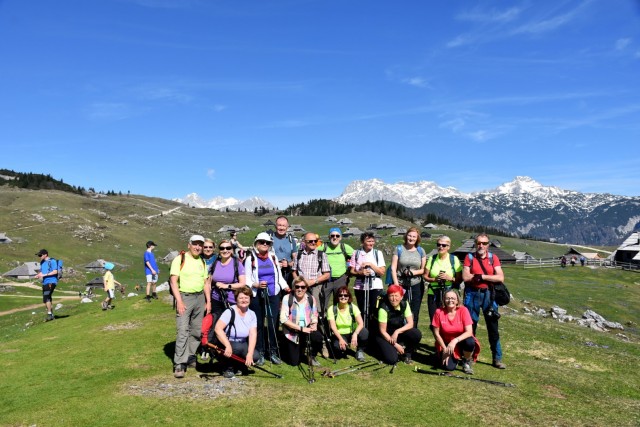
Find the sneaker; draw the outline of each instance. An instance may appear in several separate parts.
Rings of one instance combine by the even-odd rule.
[[[148,295],[146,295],[145,298],[146,301],[150,303],[151,301],[151,297]]]
[[[363,350],[357,350],[356,353],[355,357],[358,362],[363,362],[366,360],[365,357]]]
[[[55,318],[53,314],[51,313],[52,314],[48,314],[45,320],[45,322],[53,321]]]
[[[185,371],[182,365],[177,365],[174,369],[174,377],[177,378],[184,378],[185,374]]]
[[[115,306],[113,306],[109,304],[108,304],[106,308],[109,310],[111,310],[115,308]]]
[[[209,352],[205,350],[203,350],[200,356],[201,360],[206,362],[207,361],[209,360],[210,356]]]
[[[262,367],[264,365],[265,361],[265,359],[263,355],[260,355],[259,359],[255,362],[255,365],[259,367]]]
[[[102,305],[102,309],[103,311],[107,310],[107,303],[103,301],[101,307]]]
[[[494,358],[492,365],[494,367],[498,369],[506,369],[507,367],[501,360],[495,359]]]
[[[282,360],[277,356],[278,355],[272,354],[270,358],[270,360],[273,364],[278,365],[282,364]]]
[[[152,293],[152,298],[157,300],[158,298],[157,293],[155,292]]]
[[[223,373],[223,377],[227,379],[231,379],[235,377],[235,373],[234,373],[233,369],[229,368],[227,370],[226,368],[224,372]]]
[[[473,375],[474,374],[472,366],[472,361],[469,361],[465,359],[463,360],[462,369],[465,374]]]
[[[315,357],[311,357],[311,365],[315,367],[321,367],[322,365],[317,361]]]

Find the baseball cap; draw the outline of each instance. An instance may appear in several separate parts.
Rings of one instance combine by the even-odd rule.
[[[115,264],[110,262],[105,262],[104,267],[104,269],[108,270],[112,270],[115,266]]]
[[[260,232],[256,237],[254,241],[254,243],[258,241],[258,240],[262,240],[270,242],[273,242],[271,235],[265,232]]]
[[[199,235],[192,235],[190,239],[189,238],[189,243],[198,242],[203,242],[204,244],[205,239],[203,236]]]
[[[48,251],[46,249],[42,249],[35,254],[37,256],[48,255]]]
[[[150,240],[151,241],[147,241],[146,246],[148,249],[151,246],[157,246],[154,242]]]

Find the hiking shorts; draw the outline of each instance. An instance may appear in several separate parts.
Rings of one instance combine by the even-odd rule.
[[[114,299],[115,295],[115,290],[113,289],[109,289],[106,291],[109,299]]]
[[[146,277],[147,284],[148,283],[153,283],[153,284],[157,283],[158,279],[158,275],[156,273],[155,275],[151,274],[147,274]]]
[[[51,302],[52,300],[52,295],[55,289],[56,285],[54,284],[46,284],[48,285],[43,285],[43,303]]]

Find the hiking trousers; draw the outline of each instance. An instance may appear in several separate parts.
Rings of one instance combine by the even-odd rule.
[[[200,342],[202,327],[202,321],[205,310],[206,299],[203,292],[198,293],[181,293],[182,300],[185,305],[185,311],[181,316],[176,312],[176,338],[174,360],[174,365],[187,365],[189,357],[196,355]]]
[[[493,312],[498,313],[498,305],[491,301],[489,289],[465,289],[464,305],[469,311],[473,321],[473,332],[476,337],[476,330],[479,319],[480,309],[482,311],[487,329],[490,346],[493,360],[502,360],[502,353],[498,325],[498,319],[492,315],[486,315],[493,307]]]

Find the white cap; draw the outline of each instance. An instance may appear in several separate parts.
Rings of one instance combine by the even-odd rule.
[[[272,236],[265,232],[260,232],[256,237],[254,241],[255,244],[258,240],[265,240],[263,241],[273,242]]]
[[[203,236],[199,235],[192,235],[190,239],[189,238],[189,243],[198,242],[203,242],[204,244],[205,239]]]

